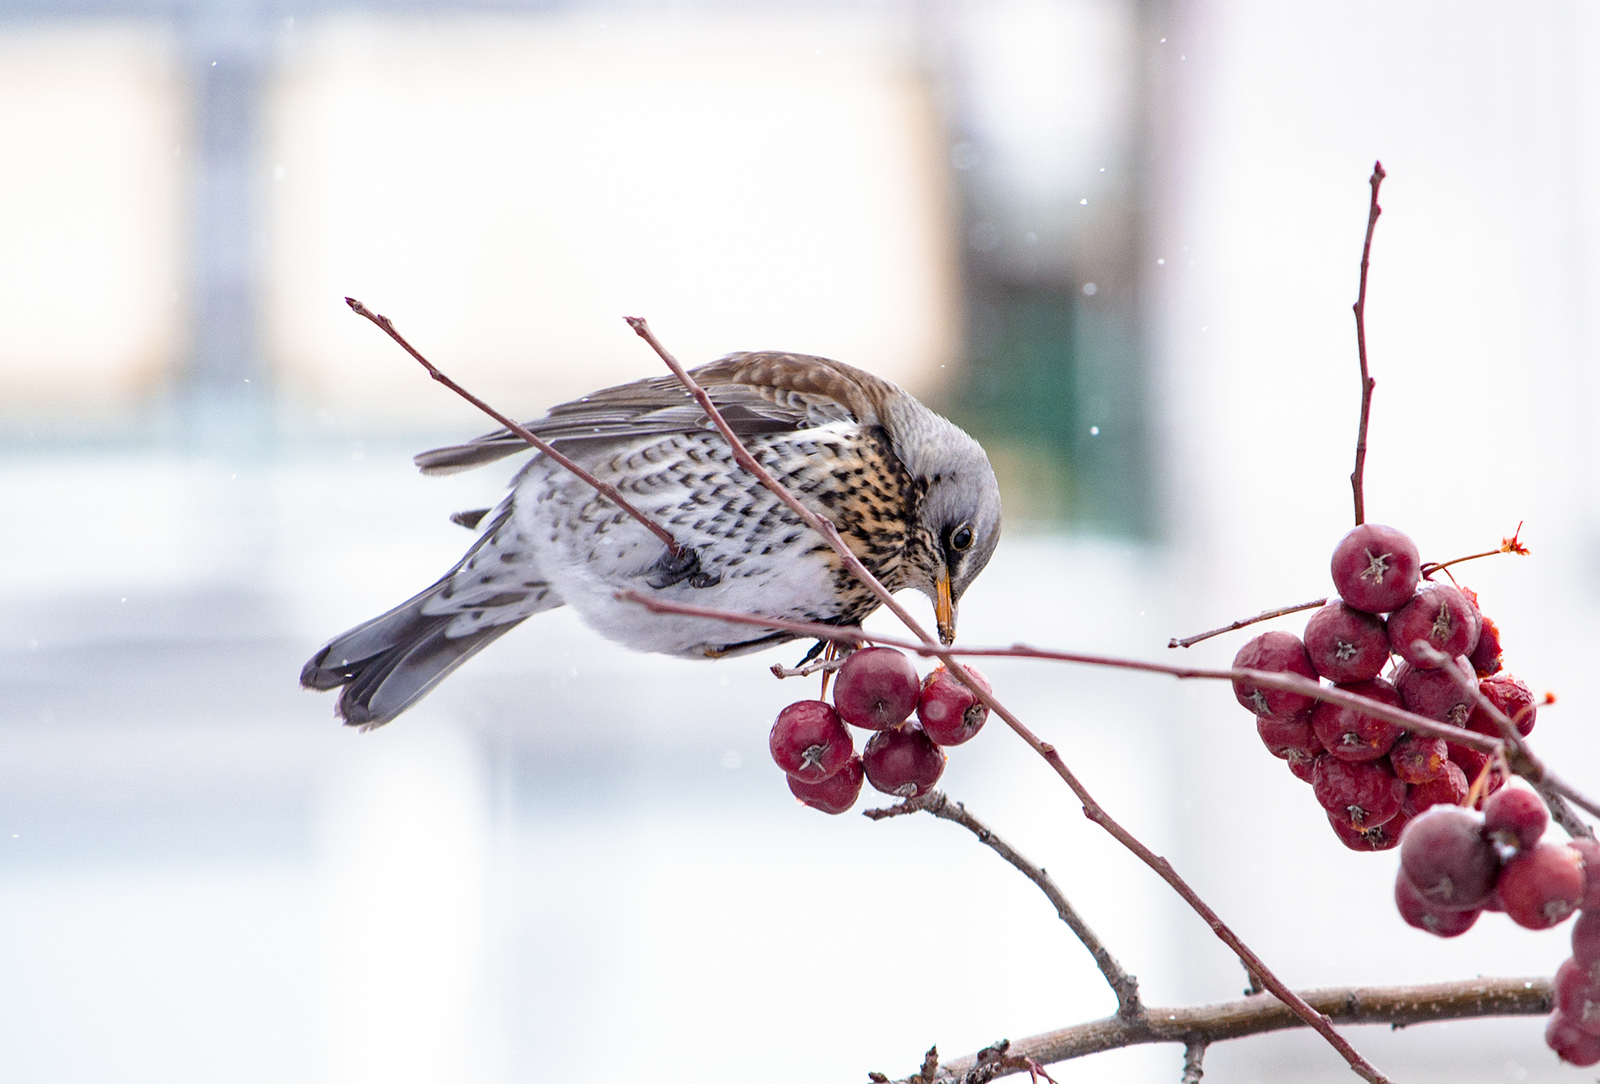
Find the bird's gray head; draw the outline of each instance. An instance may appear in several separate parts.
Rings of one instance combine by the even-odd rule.
[[[954,640],[956,607],[965,591],[990,560],[1000,536],[1001,502],[995,474],[982,447],[960,428],[905,395],[888,412],[895,451],[921,490],[915,545],[926,551],[914,574],[926,575],[928,582],[915,584],[934,600],[941,641],[947,644]]]

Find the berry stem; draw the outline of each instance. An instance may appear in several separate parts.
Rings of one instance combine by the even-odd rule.
[[[1376,161],[1370,181],[1371,191],[1368,220],[1360,265],[1360,277],[1358,297],[1353,307],[1356,324],[1362,393],[1354,469],[1350,477],[1353,493],[1356,527],[1365,523],[1364,493],[1364,470],[1372,393],[1375,387],[1375,380],[1370,376],[1366,343],[1365,310],[1371,247],[1376,223],[1382,211],[1378,201],[1380,186],[1386,175],[1380,161]]]
[[[1502,539],[1501,545],[1495,549],[1460,557],[1444,562],[1429,562],[1422,565],[1419,570],[1422,578],[1427,579],[1437,572],[1467,561],[1507,553],[1525,556],[1532,552],[1520,542],[1521,521],[1512,536]]]
[[[942,791],[933,790],[920,797],[909,799],[895,806],[865,810],[864,815],[876,821],[916,812],[927,812],[939,818],[961,825],[1035,883],[1055,907],[1058,915],[1090,952],[1118,1001],[1117,1018],[1125,1020],[1137,1020],[1144,1014],[1136,977],[1126,972],[1075,910],[1055,883],[1042,868],[1035,865],[966,809],[963,803],[951,801]]]
[[[1180,639],[1176,638],[1169,640],[1168,648],[1188,648],[1201,641],[1263,621],[1294,613],[1321,607],[1329,601],[1326,597],[1305,603],[1266,611],[1249,618],[1241,619],[1221,627]]]
[[[587,483],[658,537],[674,557],[682,555],[684,549],[666,529],[626,500],[613,486],[600,480],[522,425],[512,420],[465,389],[440,370],[408,342],[397,330],[389,318],[373,312],[357,299],[346,297],[345,301],[352,311],[374,323],[424,367],[432,378],[460,396],[555,462]]]

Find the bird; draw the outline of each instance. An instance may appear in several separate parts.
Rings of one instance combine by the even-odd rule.
[[[369,729],[394,720],[474,654],[531,616],[566,604],[601,635],[634,650],[705,660],[738,656],[798,638],[798,633],[704,618],[652,613],[617,596],[624,590],[739,613],[844,626],[856,626],[880,604],[824,539],[735,461],[731,446],[677,377],[663,376],[610,387],[554,407],[526,427],[606,483],[672,534],[679,553],[579,477],[540,452],[518,472],[500,505],[451,516],[479,533],[463,557],[436,582],[396,607],[335,637],[305,663],[299,682],[313,691],[341,689],[335,712],[348,725]],[[940,640],[953,642],[958,602],[996,550],[1001,524],[1000,490],[987,455],[976,440],[892,382],[840,362],[812,355],[767,351],[733,353],[690,371],[748,450],[807,507],[834,523],[846,544],[891,592],[912,587],[932,599]],[[522,438],[503,428],[462,444],[422,452],[413,460],[426,475],[452,474],[532,449]]]

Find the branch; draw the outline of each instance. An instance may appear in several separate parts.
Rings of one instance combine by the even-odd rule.
[[[1305,603],[1262,612],[1254,617],[1237,620],[1227,625],[1185,638],[1174,638],[1169,641],[1168,648],[1188,648],[1201,641],[1263,621],[1282,616],[1323,606],[1328,602],[1327,597]]]
[[[898,805],[864,811],[864,815],[876,821],[909,813],[925,812],[963,826],[1037,885],[1056,909],[1058,915],[1090,952],[1118,1001],[1118,1018],[1134,1021],[1143,1014],[1136,977],[1126,972],[1075,910],[1056,884],[1043,869],[1033,864],[967,810],[963,803],[950,801],[941,791],[932,790],[919,797],[907,799]]]
[[[1245,999],[1199,1007],[1149,1008],[1140,1020],[1131,1022],[1115,1016],[1038,1035],[1008,1044],[1008,1051],[1046,1065],[1109,1050],[1150,1043],[1204,1044],[1304,1026],[1301,1020],[1270,995],[1257,995]],[[1422,1023],[1500,1016],[1535,1016],[1549,1014],[1555,1007],[1551,979],[1541,978],[1482,978],[1435,984],[1382,987],[1344,987],[1308,990],[1296,995],[1338,1024],[1384,1024],[1396,1028]],[[941,1081],[967,1082],[979,1059],[973,1054],[947,1062]],[[1007,1069],[983,1076],[984,1081],[1016,1069]]]
[[[1186,1045],[1183,1074],[1180,1084],[1199,1084],[1203,1076],[1202,1061],[1208,1045],[1202,1041],[1191,1041]]]
[[[645,339],[691,393],[725,438],[741,464],[827,541],[851,572],[935,655],[955,678],[967,686],[1047,763],[1078,797],[1086,815],[1160,875],[1208,924],[1214,933],[1260,975],[1265,986],[1316,1031],[1345,1059],[1354,1071],[1373,1084],[1387,1084],[1387,1079],[1320,1015],[1296,996],[1233,932],[1167,862],[1139,841],[1098,804],[1052,746],[1033,733],[1016,715],[1002,705],[951,653],[938,647],[932,639],[844,543],[833,524],[811,512],[755,460],[723,418],[711,398],[653,336],[643,318],[627,318],[631,327]]]
[[[1375,383],[1369,372],[1365,328],[1365,307],[1371,246],[1376,223],[1382,210],[1378,202],[1379,188],[1386,175],[1380,162],[1375,162],[1373,174],[1370,179],[1371,193],[1368,221],[1360,266],[1360,280],[1358,297],[1354,305],[1362,391],[1360,417],[1354,469],[1351,476],[1355,514],[1355,523],[1358,527],[1365,522],[1364,495],[1364,469],[1371,401]]]
[[[433,379],[450,389],[552,460],[587,483],[652,532],[665,544],[674,558],[679,556],[685,551],[666,529],[626,500],[613,486],[600,480],[522,425],[510,419],[462,387],[435,366],[400,335],[388,317],[373,312],[356,299],[346,297],[346,304],[357,314],[371,321],[387,334],[424,367]]]

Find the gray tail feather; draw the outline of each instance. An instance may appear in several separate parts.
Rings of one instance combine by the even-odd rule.
[[[346,724],[366,728],[380,726],[401,714],[467,659],[519,623],[521,619],[484,627],[462,636],[450,637],[446,631],[455,614],[424,615],[422,605],[449,582],[448,576],[425,591],[388,612],[342,634],[318,651],[303,667],[299,680],[303,687],[324,691],[344,686],[335,710]]]

